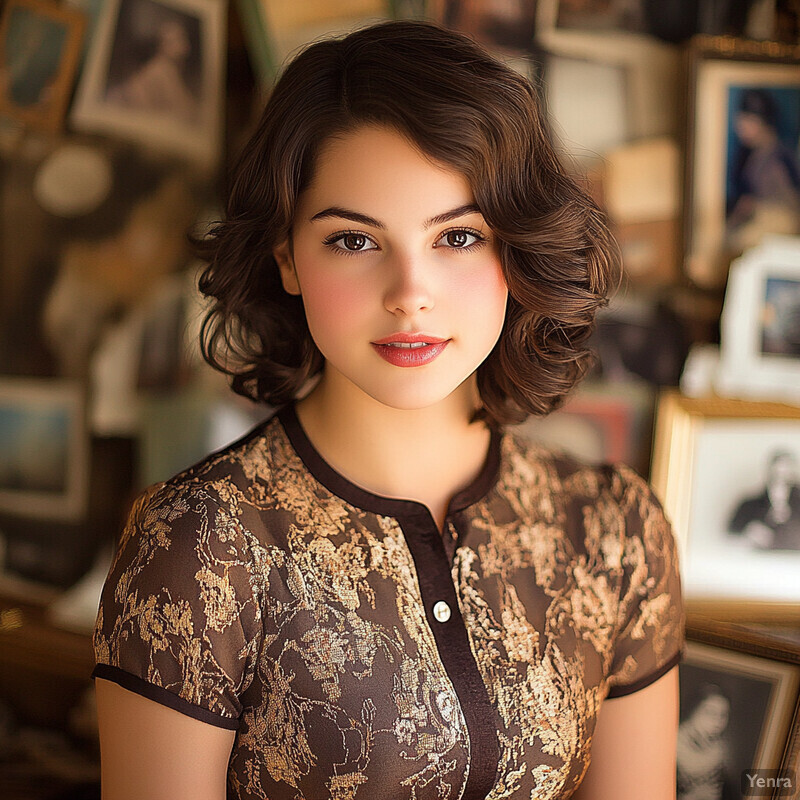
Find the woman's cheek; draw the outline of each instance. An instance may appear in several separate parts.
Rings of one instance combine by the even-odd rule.
[[[303,297],[307,318],[312,335],[342,332],[349,328],[368,312],[370,307],[368,294],[363,283],[349,282],[338,279],[331,279],[326,276],[315,281],[303,290]]]

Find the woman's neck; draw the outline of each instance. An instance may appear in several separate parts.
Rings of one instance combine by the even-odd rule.
[[[350,481],[372,492],[383,496],[415,500],[427,506],[441,531],[450,499],[477,477],[485,461],[491,433],[485,424],[469,422],[477,405],[477,392],[473,377],[439,403],[421,409],[405,410],[386,406],[352,386],[342,387],[339,381],[324,376],[309,395],[297,403],[297,413],[307,435],[322,457],[337,471]]]

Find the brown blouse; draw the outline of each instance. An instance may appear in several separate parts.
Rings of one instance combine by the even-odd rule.
[[[249,435],[171,480],[150,489],[135,504],[103,593],[94,640],[97,663],[94,674],[200,720],[236,731],[228,778],[228,798],[283,800],[536,798],[569,798],[586,770],[595,722],[604,699],[633,692],[656,680],[678,662],[683,644],[683,616],[674,539],[657,501],[639,476],[624,467],[589,467],[547,452],[507,432],[493,434],[487,462],[473,485],[453,498],[442,536],[426,508],[417,502],[379,497],[350,483],[325,463],[306,437],[291,406]]]

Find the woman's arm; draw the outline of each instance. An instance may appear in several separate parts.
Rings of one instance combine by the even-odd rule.
[[[224,800],[226,793],[226,774],[235,733],[194,719],[127,690],[110,681],[95,679],[101,751],[102,800]]]
[[[678,726],[678,668],[676,667],[650,685],[629,695],[606,700],[601,709],[593,739],[591,764],[580,787],[573,796],[574,800],[640,800],[645,797],[649,800],[675,800],[677,730]]]

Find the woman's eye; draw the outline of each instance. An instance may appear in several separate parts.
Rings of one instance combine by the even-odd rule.
[[[445,232],[436,243],[436,246],[445,246],[456,249],[468,249],[475,245],[485,241],[485,237],[476,232],[462,229],[458,229]]]
[[[324,243],[329,246],[349,252],[360,252],[370,250],[377,249],[377,245],[365,234],[357,233],[348,233],[344,234],[339,234],[328,238]]]

